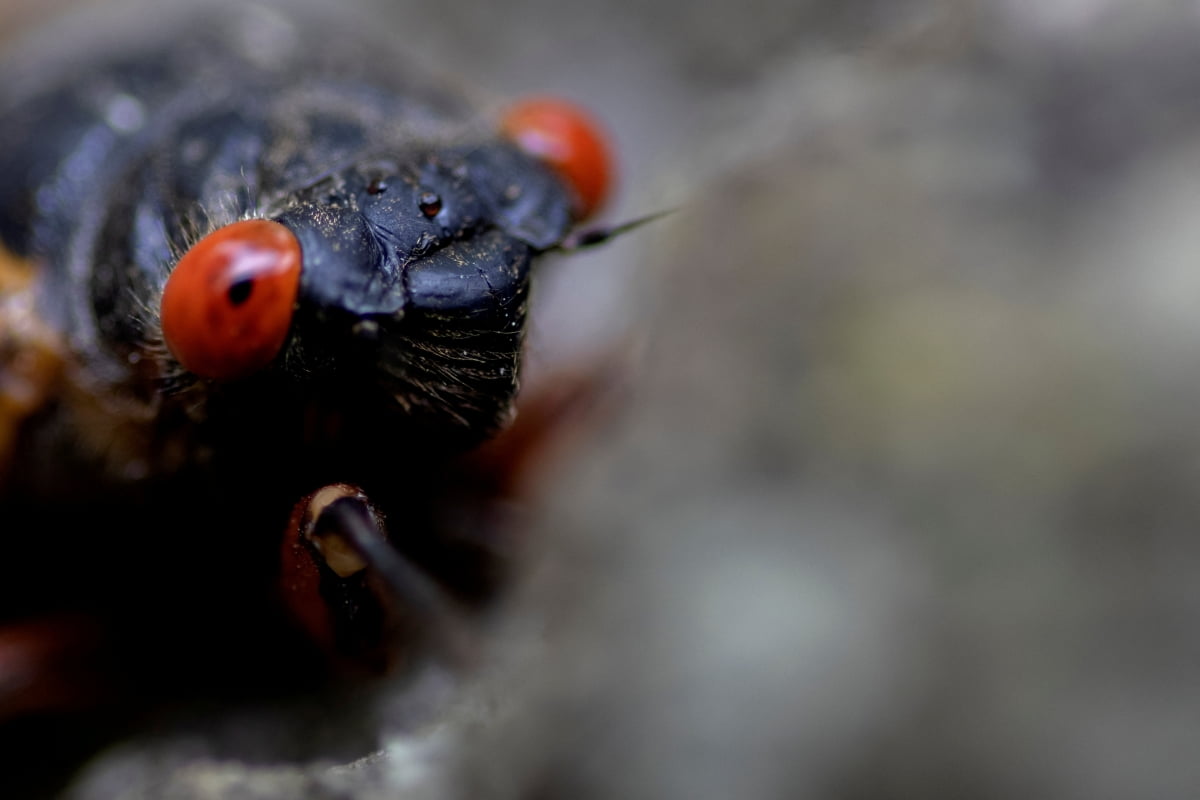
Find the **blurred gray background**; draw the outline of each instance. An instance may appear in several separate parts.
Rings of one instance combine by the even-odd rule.
[[[670,208],[675,213],[594,253],[563,260],[545,275],[529,356],[534,376],[619,353],[623,372],[612,398],[539,474],[528,577],[488,635],[492,656],[484,674],[448,691],[435,678],[380,699],[381,753],[353,765],[249,763],[197,740],[136,739],[95,760],[72,790],[75,798],[145,797],[696,798],[1191,798],[1200,796],[1200,402],[1200,4],[1188,2],[918,0],[633,2],[361,3],[352,5],[422,61],[500,95],[553,89],[585,101],[610,125],[621,159],[621,186],[609,222]],[[7,2],[4,40],[76,3]],[[442,698],[417,724],[405,710],[424,691]]]

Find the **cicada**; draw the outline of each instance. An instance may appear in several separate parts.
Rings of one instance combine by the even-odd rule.
[[[331,663],[375,673],[411,662],[425,646],[460,653],[455,615],[485,605],[503,583],[510,545],[494,501],[501,481],[467,454],[510,425],[532,282],[542,256],[606,238],[579,228],[610,194],[611,155],[594,119],[570,102],[542,97],[502,107],[472,97],[405,61],[394,45],[264,7],[226,7],[117,48],[48,49],[10,65],[0,93],[0,529],[7,568],[0,584],[0,718],[114,696],[132,704],[168,694],[190,697],[305,685]]]

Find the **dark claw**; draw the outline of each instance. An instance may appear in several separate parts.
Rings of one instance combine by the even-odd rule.
[[[427,643],[429,651],[455,667],[464,667],[475,661],[464,615],[437,584],[390,543],[380,518],[363,494],[345,486],[337,498],[313,510],[315,514],[301,532],[322,562],[322,600],[337,607],[330,609],[335,626],[358,627],[358,638],[363,636],[361,620],[375,610],[383,622],[378,631],[378,636],[404,640],[377,642],[378,646],[386,650],[412,647],[416,642]],[[354,587],[363,585],[364,578],[378,609],[363,608],[370,603],[361,591],[355,596]],[[319,492],[310,503],[315,505]]]
[[[325,508],[314,523],[312,537],[319,541],[327,537],[339,537],[366,563],[369,574],[379,585],[381,601],[394,613],[412,621],[418,635],[430,642],[437,653],[456,665],[463,665],[470,660],[466,623],[461,612],[454,607],[446,594],[426,573],[415,566],[390,544],[378,520],[365,499],[352,495],[335,501]]]

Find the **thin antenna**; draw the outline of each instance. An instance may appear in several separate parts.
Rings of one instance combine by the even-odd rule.
[[[673,213],[677,210],[675,208],[661,211],[610,227],[574,231],[569,234],[554,249],[570,252],[592,247],[609,241],[616,237]]]

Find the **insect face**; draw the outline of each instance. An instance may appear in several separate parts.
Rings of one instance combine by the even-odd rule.
[[[425,439],[438,429],[482,436],[499,425],[516,389],[516,378],[533,258],[563,239],[571,223],[566,189],[550,170],[509,143],[492,143],[368,158],[317,183],[289,193],[272,219],[232,223],[207,236],[183,257],[163,290],[162,322],[168,347],[186,369],[206,379],[237,380],[269,367],[303,384],[335,384],[353,391],[357,403],[363,393],[386,397],[399,418],[418,423]]]

